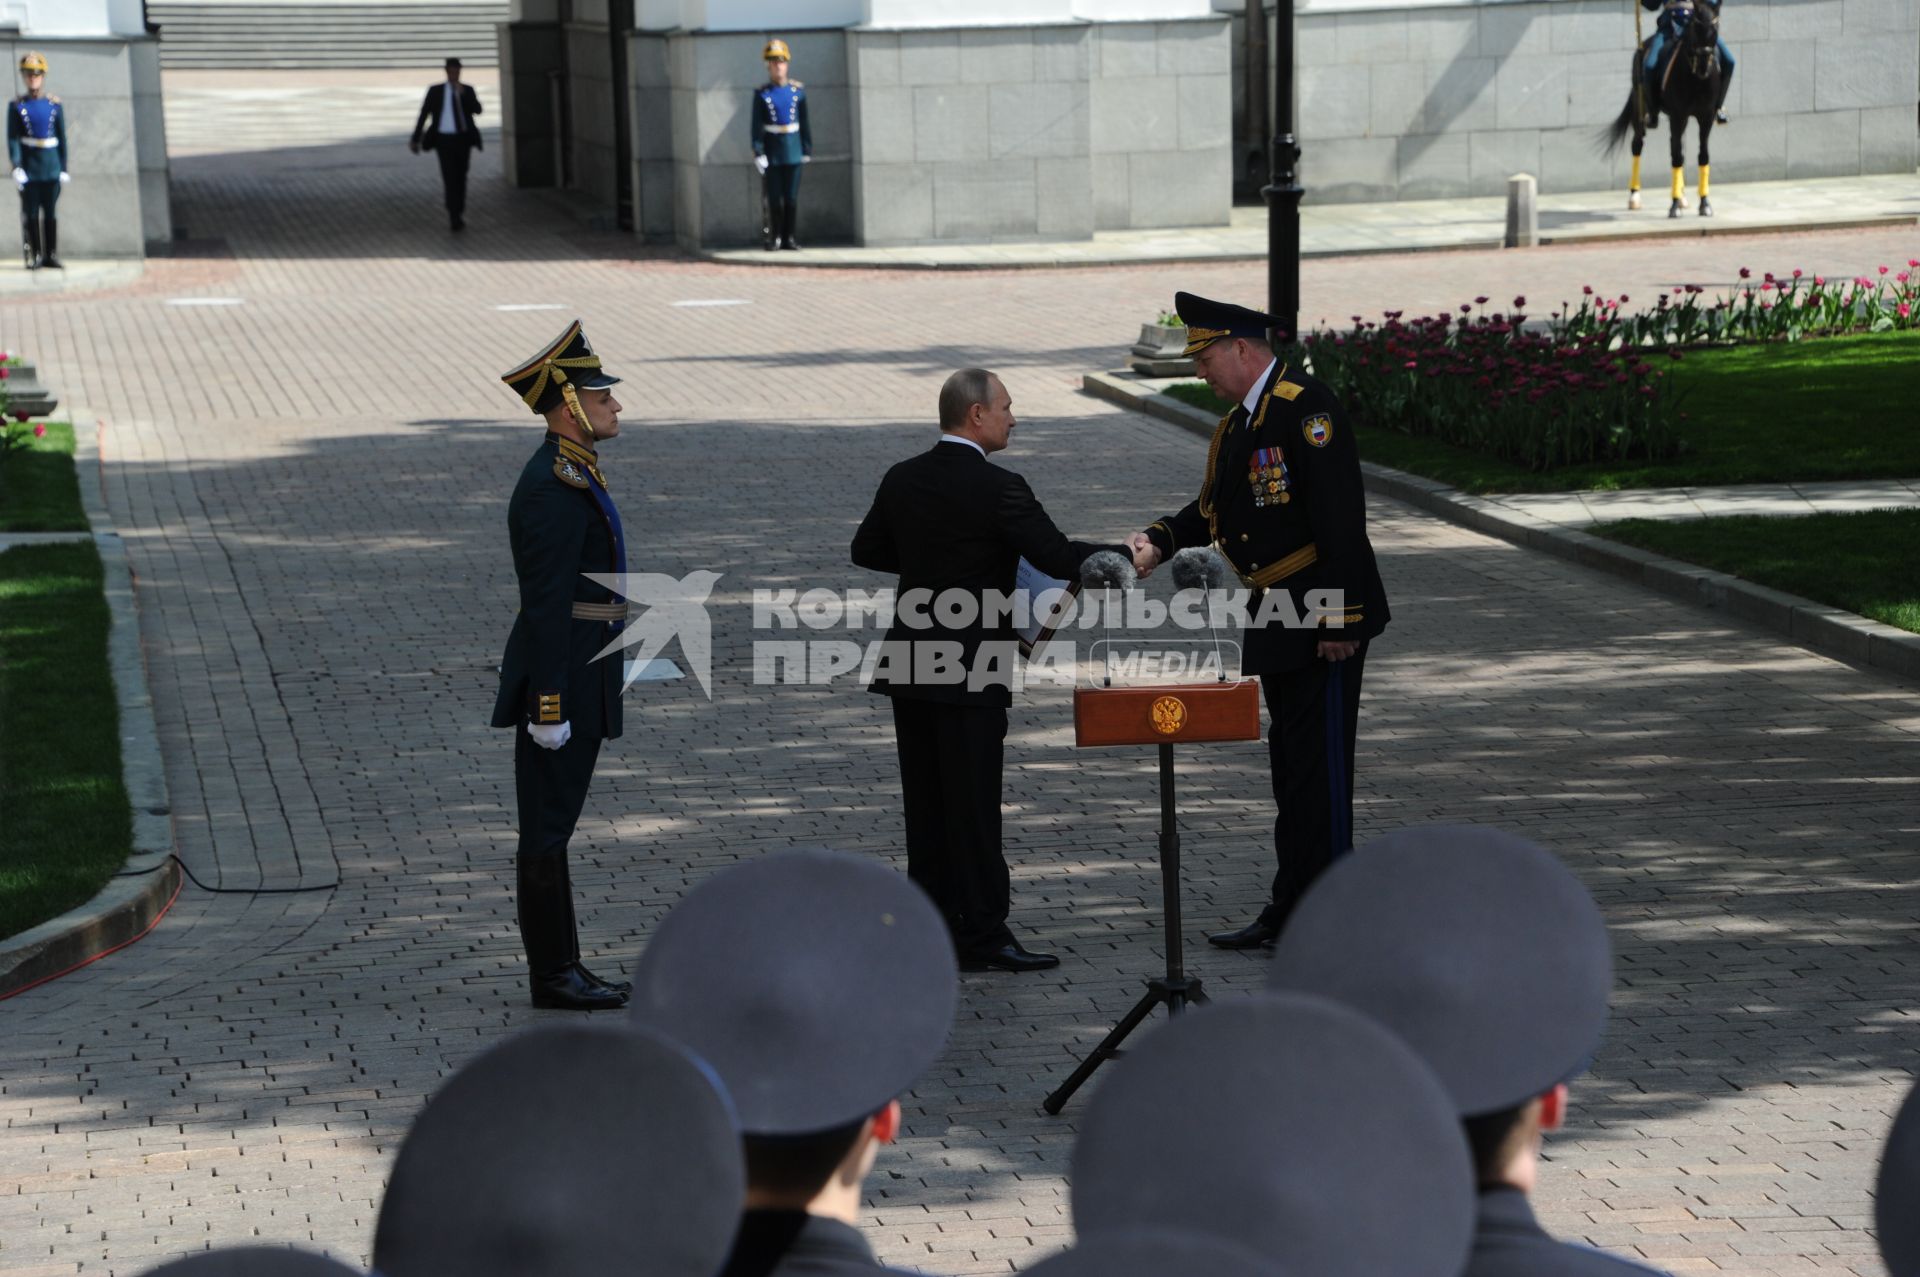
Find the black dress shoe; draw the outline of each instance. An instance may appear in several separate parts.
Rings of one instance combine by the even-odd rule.
[[[1279,926],[1269,922],[1263,917],[1238,930],[1209,934],[1209,944],[1226,949],[1251,949],[1271,946],[1279,933]]]
[[[967,972],[982,972],[992,970],[1015,972],[1028,972],[1057,967],[1060,961],[1056,955],[1029,951],[1016,942],[1010,942],[996,949],[963,954],[960,960],[960,970]]]
[[[596,982],[578,965],[571,965],[551,975],[534,977],[531,984],[532,1006],[543,1009],[584,1010],[610,1010],[626,1006],[629,1000],[628,991]]]
[[[588,982],[596,986],[613,990],[623,994],[630,994],[632,986],[630,981],[610,980],[600,977],[586,968],[576,960],[574,967]]]

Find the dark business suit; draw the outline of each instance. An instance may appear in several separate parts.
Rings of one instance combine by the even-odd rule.
[[[888,633],[871,690],[891,697],[901,766],[909,874],[942,909],[961,957],[991,952],[1014,940],[1006,924],[1011,888],[1001,840],[1001,769],[1017,637],[1008,617],[955,626],[928,607],[929,627],[914,628],[898,615]],[[991,462],[967,443],[944,442],[889,469],[851,545],[855,565],[899,575],[899,598],[914,590],[1012,593],[1021,557],[1051,577],[1076,580],[1085,557],[1108,546],[1071,541],[1051,521],[1022,477]],[[947,680],[934,668],[943,654],[963,677]]]
[[[888,1277],[915,1277],[909,1272],[881,1266],[860,1231],[840,1221],[796,1211],[750,1210],[743,1215],[732,1253],[718,1277]]]
[[[412,137],[413,146],[434,152],[440,164],[447,212],[456,225],[463,218],[466,201],[467,178],[472,152],[482,148],[482,138],[475,119],[483,110],[472,86],[462,83],[454,114],[462,127],[451,136],[441,131],[441,119],[447,82],[428,88]]]
[[[1525,1194],[1517,1188],[1503,1186],[1481,1190],[1471,1260],[1461,1277],[1658,1277],[1657,1271],[1588,1247],[1558,1241],[1545,1232],[1536,1221]]]

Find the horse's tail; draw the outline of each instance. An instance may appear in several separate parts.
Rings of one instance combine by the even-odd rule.
[[[1619,149],[1633,129],[1638,115],[1638,92],[1630,91],[1625,106],[1612,123],[1601,130],[1596,139],[1604,155],[1611,155]]]

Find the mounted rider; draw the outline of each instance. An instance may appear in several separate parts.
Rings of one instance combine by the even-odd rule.
[[[1660,92],[1663,80],[1660,65],[1669,43],[1677,41],[1691,17],[1696,2],[1707,3],[1717,23],[1721,9],[1721,0],[1640,0],[1641,7],[1659,13],[1655,33],[1646,43],[1642,69],[1648,128],[1657,127],[1660,111]],[[1717,123],[1728,123],[1723,107],[1736,63],[1722,37],[1717,42],[1717,53],[1721,66],[1719,97],[1715,105]]]

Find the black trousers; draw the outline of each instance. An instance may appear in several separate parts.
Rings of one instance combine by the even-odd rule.
[[[1006,923],[1010,905],[1010,878],[1002,847],[1001,773],[1008,714],[1004,707],[954,704],[894,696],[892,702],[901,769],[909,877],[926,891],[945,917],[957,950],[963,955],[997,950],[1014,939]]]
[[[436,142],[435,151],[442,175],[446,209],[452,219],[463,217],[466,204],[467,185],[472,149],[464,140],[442,137]]]
[[[523,725],[515,728],[514,767],[520,833],[516,862],[516,910],[531,975],[553,975],[580,958],[566,850],[588,793],[602,739],[603,726],[592,712],[573,719],[573,733],[559,750],[548,750],[535,743]]]
[[[1262,913],[1262,921],[1279,926],[1310,885],[1338,854],[1352,848],[1352,798],[1355,746],[1366,643],[1351,657],[1339,663],[1316,659],[1300,670],[1260,676],[1270,722],[1268,741],[1272,788],[1276,809],[1274,839],[1277,867],[1272,886],[1272,901]]]

